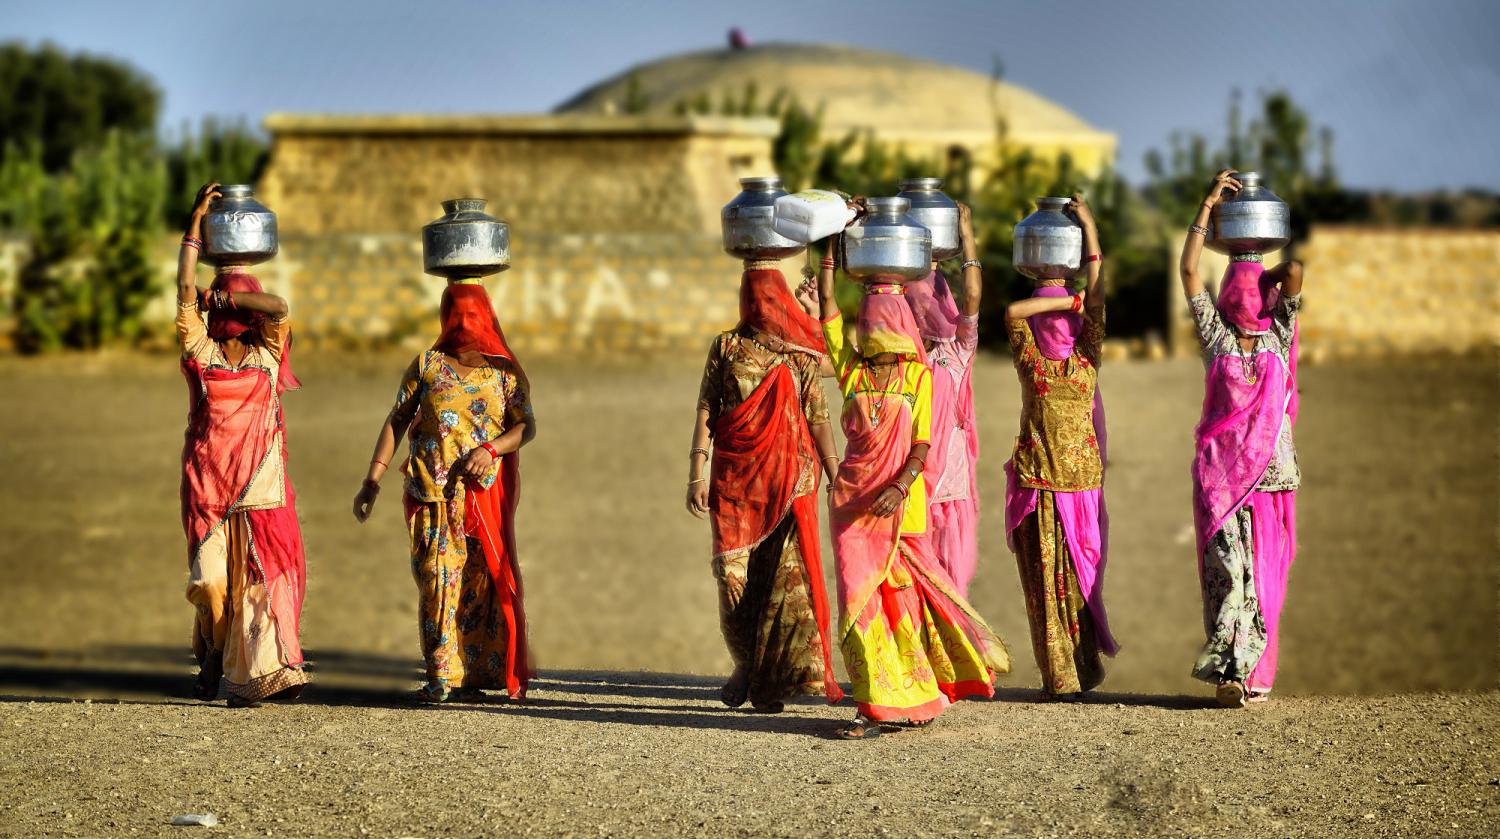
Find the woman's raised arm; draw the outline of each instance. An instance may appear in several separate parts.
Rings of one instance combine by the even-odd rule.
[[[1203,200],[1185,238],[1179,264],[1179,272],[1185,296],[1191,298],[1203,292],[1207,287],[1198,271],[1198,264],[1206,238],[1212,209],[1223,197],[1225,191],[1236,192],[1241,188],[1240,182],[1233,177],[1234,169],[1224,169],[1217,174],[1207,196]]]

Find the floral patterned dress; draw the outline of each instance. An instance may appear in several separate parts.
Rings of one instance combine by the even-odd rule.
[[[747,698],[754,705],[765,705],[796,695],[814,695],[825,692],[822,642],[798,537],[796,517],[788,510],[774,530],[757,545],[715,556],[712,569],[718,585],[721,629],[734,666],[747,677]],[[701,382],[698,408],[708,411],[710,429],[718,426],[720,417],[735,410],[755,393],[770,372],[783,364],[791,371],[799,394],[802,414],[809,426],[829,423],[829,415],[821,385],[819,360],[803,352],[776,353],[731,330],[717,337],[710,349]],[[815,494],[818,464],[810,457],[802,462],[794,495]]]
[[[420,639],[426,666],[426,692],[436,699],[445,699],[450,691],[461,688],[504,690],[506,631],[493,580],[477,542],[464,533],[465,484],[453,467],[471,450],[496,439],[520,422],[535,422],[524,380],[509,365],[478,367],[460,376],[441,351],[428,351],[413,361],[402,378],[392,415],[396,428],[410,427],[409,455],[404,471],[412,572],[419,590]],[[499,470],[497,460],[479,482],[486,487],[493,486]]]
[[[1075,568],[1053,493],[1095,490],[1102,486],[1103,470],[1093,413],[1104,324],[1088,320],[1072,355],[1057,361],[1042,354],[1025,318],[1008,322],[1008,333],[1022,394],[1021,424],[1011,464],[1018,485],[1039,491],[1035,511],[1024,518],[1011,534],[1030,625],[1034,653],[1047,692],[1055,694],[1075,693],[1095,688],[1105,677],[1098,638]]]

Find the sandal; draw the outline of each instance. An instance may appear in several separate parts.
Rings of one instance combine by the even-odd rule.
[[[451,691],[448,697],[448,701],[457,703],[474,704],[482,703],[485,699],[485,695],[481,688],[459,688]]]
[[[767,703],[760,703],[752,704],[751,712],[761,714],[778,714],[784,712],[784,703],[780,701],[774,701]]]
[[[856,716],[852,723],[836,730],[835,735],[836,739],[851,740],[861,740],[878,738],[881,733],[880,726],[861,716]]]
[[[906,723],[908,727],[915,729],[922,729],[930,726],[935,722],[936,717],[922,720],[908,719]]]
[[[434,690],[427,686],[423,686],[406,695],[407,699],[415,704],[426,705],[436,705],[441,704],[449,699],[451,694],[445,689]]]
[[[228,707],[237,709],[246,708],[257,708],[261,707],[261,701],[248,699],[237,695],[232,694],[228,697],[227,704]]]
[[[1244,708],[1246,703],[1246,691],[1244,686],[1241,682],[1234,680],[1226,680],[1219,683],[1216,693],[1216,700],[1219,706],[1225,708]]]
[[[1260,691],[1250,690],[1247,700],[1248,703],[1266,703],[1270,701],[1269,691]]]
[[[200,665],[200,670],[194,685],[193,694],[198,700],[209,701],[217,700],[223,673],[223,656],[222,651],[209,651]]]

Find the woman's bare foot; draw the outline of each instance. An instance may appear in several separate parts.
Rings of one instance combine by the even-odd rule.
[[[744,669],[737,668],[726,684],[721,688],[721,701],[727,706],[733,708],[739,707],[745,703],[748,693],[748,675]]]

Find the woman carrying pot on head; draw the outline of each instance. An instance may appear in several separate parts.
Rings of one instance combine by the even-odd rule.
[[[1098,377],[1105,313],[1101,276],[1102,260],[1096,226],[1086,201],[1076,193],[1067,208],[1082,227],[1087,278],[1083,292],[1069,295],[1064,279],[1041,280],[1032,297],[1009,304],[1004,315],[1022,394],[1020,431],[1011,460],[1007,462],[1006,534],[1017,561],[1044,697],[1077,699],[1103,681],[1101,653],[1113,656],[1118,649],[1109,629],[1102,592],[1108,525],[1102,490],[1105,446],[1105,426]]]
[[[419,591],[420,639],[426,666],[425,683],[414,695],[418,702],[481,701],[483,690],[505,690],[512,699],[523,698],[531,675],[520,570],[517,558],[514,523],[519,490],[518,450],[535,436],[535,425],[527,378],[502,333],[489,296],[479,279],[450,280],[440,305],[442,331],[432,348],[414,359],[401,379],[395,403],[380,429],[366,478],[354,501],[354,516],[363,523],[371,513],[384,475],[403,434],[410,432],[403,499],[410,540],[412,569]]]
[[[822,572],[816,499],[820,473],[832,474],[837,458],[820,378],[825,345],[816,321],[799,306],[775,260],[746,259],[740,287],[740,322],[713,340],[702,377],[691,448],[687,494],[687,510],[712,522],[713,572],[718,584],[721,628],[735,668],[720,694],[724,704],[737,708],[748,700],[756,712],[777,713],[788,696],[824,694],[832,704],[843,697],[832,670],[828,607]]]
[[[1272,687],[1277,663],[1277,631],[1290,567],[1295,556],[1295,498],[1301,480],[1291,431],[1297,415],[1297,322],[1303,280],[1301,264],[1290,260],[1266,271],[1258,253],[1233,257],[1215,303],[1197,269],[1213,208],[1229,193],[1237,192],[1242,185],[1227,168],[1218,174],[1186,235],[1179,266],[1184,291],[1197,327],[1206,367],[1204,410],[1195,432],[1194,515],[1207,638],[1192,675],[1216,684],[1219,703],[1230,708],[1265,699]]]
[[[266,292],[244,266],[221,260],[210,288],[198,289],[194,281],[210,201],[220,197],[219,184],[211,182],[199,191],[179,256],[176,327],[181,347],[181,368],[189,386],[189,421],[183,453],[182,513],[189,551],[188,599],[198,610],[191,643],[200,668],[194,691],[198,699],[213,700],[225,680],[231,707],[253,707],[263,699],[295,699],[308,681],[299,638],[300,613],[305,591],[306,566],[293,489],[288,474],[281,393],[300,386],[290,367],[291,334],[286,300]]]
[[[962,596],[966,596],[978,562],[977,536],[978,508],[976,469],[979,447],[971,380],[972,366],[978,349],[978,314],[982,291],[982,274],[973,233],[970,207],[959,203],[959,230],[963,259],[964,306],[960,309],[935,261],[928,277],[906,283],[906,295],[924,344],[932,380],[932,439],[923,474],[931,493],[928,500],[929,524],[934,551]]]
[[[840,385],[847,449],[829,493],[840,602],[839,641],[859,709],[853,721],[837,731],[844,740],[879,736],[881,723],[903,721],[918,727],[932,722],[950,703],[966,696],[993,696],[993,674],[1009,672],[1009,657],[1004,645],[963,597],[935,553],[929,531],[924,468],[931,441],[932,381],[922,340],[900,282],[871,281],[865,285],[856,334],[858,350],[846,343],[842,318],[834,298],[834,260],[825,256],[818,279],[824,335]]]

